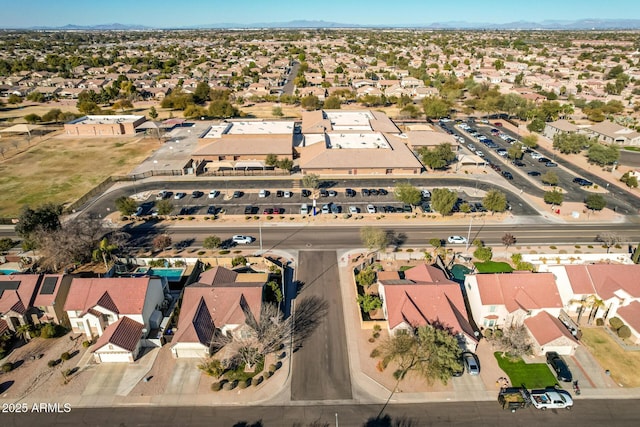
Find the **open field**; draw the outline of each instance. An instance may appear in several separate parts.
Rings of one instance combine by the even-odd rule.
[[[46,202],[69,203],[80,197],[109,176],[126,174],[150,154],[158,145],[157,140],[138,137],[84,138],[73,138],[65,136],[58,136],[41,142],[36,140],[27,151],[0,163],[0,216],[5,217],[16,216],[24,204],[36,206]]]
[[[607,333],[603,328],[599,327],[581,329],[583,333],[581,340],[602,367],[609,370],[615,382],[625,387],[640,387],[640,378],[637,373],[640,371],[640,351],[626,351],[617,344]]]
[[[520,358],[516,361],[512,361],[507,357],[503,357],[501,352],[495,352],[494,355],[498,362],[499,367],[509,376],[510,381],[513,386],[519,386],[523,384],[528,388],[543,388],[555,385],[557,380],[546,363],[526,363]]]

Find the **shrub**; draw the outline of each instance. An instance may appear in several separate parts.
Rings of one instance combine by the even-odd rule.
[[[91,341],[86,340],[82,342],[82,344],[83,348],[87,348],[92,344]]]
[[[368,339],[369,344],[370,343],[374,343],[375,342],[375,338],[371,337]]]
[[[377,339],[378,338],[380,337],[380,333],[378,332],[374,332],[373,334],[373,338]]]
[[[221,255],[225,255],[230,253],[230,250],[220,250],[219,253]]]
[[[7,362],[2,365],[2,371],[6,373],[7,373],[13,370],[14,368],[13,363],[9,362]]]
[[[264,373],[264,378],[266,379],[270,378],[273,374],[271,371],[268,371]]]
[[[370,356],[371,358],[375,358],[379,357],[380,353],[380,351],[376,348],[371,351]]]
[[[619,329],[624,325],[622,321],[618,318],[616,317],[614,317],[610,319],[609,322],[612,328],[617,331]]]
[[[268,370],[273,373],[277,370],[277,368],[275,364],[271,364],[271,366],[270,364]]]
[[[41,327],[40,334],[41,337],[46,339],[50,338],[54,338],[60,336],[64,333],[64,329],[60,326],[52,323],[48,323]]]
[[[246,380],[243,380],[238,383],[238,387],[241,389],[246,389],[251,383],[251,378],[247,378]]]
[[[604,319],[600,318],[597,318],[596,321],[596,326],[604,326]]]
[[[552,244],[549,248],[553,250],[557,249],[557,247],[553,245]]]
[[[226,390],[232,390],[236,388],[238,384],[238,381],[236,380],[232,380],[234,381],[226,382],[223,386],[223,388]]]
[[[626,325],[622,325],[617,331],[618,336],[621,338],[626,339],[631,337],[631,332],[630,328]]]
[[[220,381],[221,382],[216,382],[212,383],[211,388],[212,391],[216,392],[221,390],[224,384],[224,382]]]
[[[75,372],[75,368],[73,369],[67,369],[64,371],[63,372],[63,376],[66,377],[70,376],[71,375]]]
[[[376,332],[380,332],[381,330],[381,326],[379,324],[375,324],[373,328],[374,331]]]
[[[235,267],[241,265],[245,265],[247,262],[246,258],[243,256],[237,256],[232,259],[232,267]]]
[[[67,352],[63,352],[60,357],[60,359],[64,361],[68,361],[71,357],[69,353]]]
[[[253,386],[257,386],[263,382],[264,380],[263,376],[261,374],[260,376],[254,377],[252,383]]]
[[[50,360],[47,362],[47,366],[51,368],[56,366],[58,363],[58,361],[56,360]]]
[[[504,335],[502,330],[501,329],[497,329],[493,331],[495,332],[493,333],[495,338],[502,338],[503,336]]]

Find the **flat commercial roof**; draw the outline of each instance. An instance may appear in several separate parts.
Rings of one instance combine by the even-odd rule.
[[[391,148],[387,140],[382,133],[377,132],[361,133],[336,133],[332,132],[327,134],[327,148],[332,149],[351,149],[358,148],[362,149],[366,148],[371,149],[389,149]]]
[[[294,121],[231,121],[233,122],[223,123],[219,125],[213,125],[203,136],[203,138],[220,138],[224,135],[288,135],[293,134],[294,128]]]
[[[343,130],[358,130],[369,131],[373,130],[369,121],[376,119],[371,112],[367,110],[363,111],[325,111],[325,115],[332,125],[332,129],[336,131]]]
[[[134,122],[143,118],[145,116],[131,115],[88,115],[69,122],[69,124],[113,124],[129,122]]]

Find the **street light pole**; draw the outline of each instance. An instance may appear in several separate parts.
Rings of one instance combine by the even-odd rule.
[[[469,248],[471,229],[473,217],[471,216],[468,230],[468,234],[467,238],[466,247],[465,251],[468,251]]]

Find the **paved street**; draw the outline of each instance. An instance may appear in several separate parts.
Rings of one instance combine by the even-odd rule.
[[[301,251],[299,257],[299,274],[297,279],[305,284],[297,300],[314,295],[329,302],[329,310],[324,320],[298,351],[293,354],[291,381],[291,397],[292,401],[311,400],[336,400],[351,399],[352,393],[344,323],[343,304],[341,296],[336,251]]]

